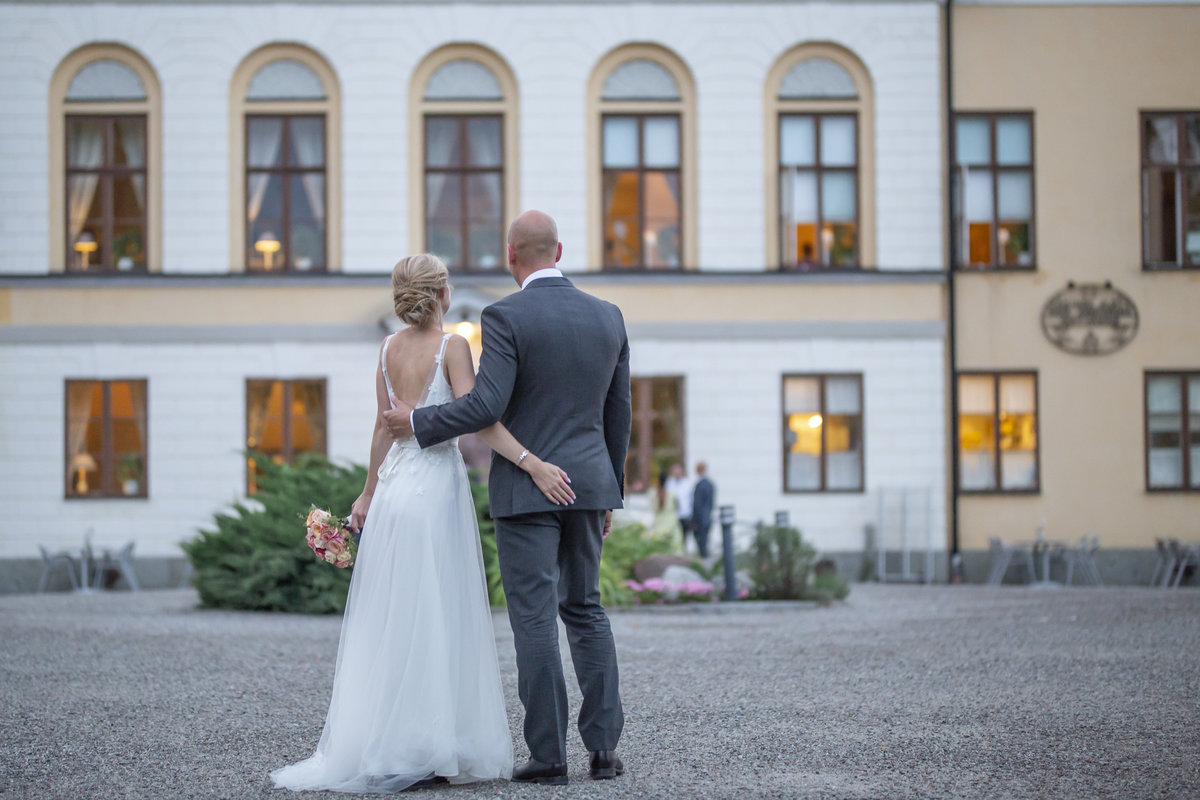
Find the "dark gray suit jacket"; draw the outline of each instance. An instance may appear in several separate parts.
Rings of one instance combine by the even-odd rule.
[[[625,461],[631,426],[629,348],[623,318],[618,308],[576,289],[564,276],[535,279],[526,288],[485,308],[481,316],[482,354],[474,391],[450,403],[415,410],[413,427],[422,448],[502,422],[526,449],[568,472],[576,499],[572,510],[604,510],[622,507]],[[493,453],[489,482],[492,517],[563,510],[546,499],[526,473],[503,457]]]

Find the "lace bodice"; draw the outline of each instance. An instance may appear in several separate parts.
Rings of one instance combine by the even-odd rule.
[[[411,436],[405,439],[394,442],[379,469],[378,475],[381,480],[394,472],[404,459],[421,457],[453,461],[461,459],[457,446],[458,440],[455,438],[422,450],[415,437]],[[424,389],[416,407],[418,408],[446,403],[454,399],[453,391],[444,374],[443,364],[445,353],[451,334],[447,333],[443,337]],[[395,395],[387,369],[386,360],[387,350],[394,333],[385,340],[381,353],[381,368],[391,407],[395,408]]]

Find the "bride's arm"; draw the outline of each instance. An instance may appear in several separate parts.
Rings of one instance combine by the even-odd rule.
[[[379,468],[393,441],[392,437],[383,420],[382,412],[391,407],[383,377],[381,361],[377,363],[376,388],[378,411],[372,436],[367,476],[363,491],[353,504],[351,512],[351,530],[359,531],[367,514],[377,484]]]
[[[530,475],[539,489],[551,502],[561,505],[568,505],[574,501],[575,495],[570,487],[568,474],[556,466],[542,461],[534,454],[527,451],[502,424],[498,423],[479,431],[478,435],[495,451]],[[465,395],[473,389],[475,382],[472,359],[468,342],[460,335],[454,335],[448,344],[445,360],[446,373],[456,398]]]

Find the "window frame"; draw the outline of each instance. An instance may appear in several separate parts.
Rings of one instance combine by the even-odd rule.
[[[64,501],[140,499],[148,499],[150,467],[149,456],[150,410],[150,398],[148,388],[148,378],[121,377],[117,378],[63,378],[64,401],[63,431],[64,473]],[[72,480],[70,442],[67,433],[70,423],[70,389],[72,384],[98,384],[102,387],[101,435],[102,439],[99,469],[101,491],[78,494],[73,491]],[[124,494],[117,485],[115,455],[113,448],[112,385],[118,383],[141,384],[145,404],[144,412],[146,424],[140,455],[142,463],[142,476],[138,493]]]
[[[1037,218],[1036,116],[1034,111],[1000,110],[954,111],[952,123],[957,131],[958,121],[965,118],[986,118],[989,128],[989,164],[985,167],[992,176],[992,198],[991,239],[992,263],[988,265],[975,265],[964,259],[962,252],[950,252],[953,269],[965,272],[1036,272],[1038,268],[1037,240],[1039,228]],[[998,196],[999,175],[1004,172],[1025,172],[1030,173],[1030,263],[1026,265],[996,263],[1000,253],[998,236],[1000,224]],[[1028,165],[1001,165],[997,163],[997,122],[1003,118],[1027,119],[1029,127],[1030,157]],[[957,151],[958,141],[955,134],[955,150],[952,168],[953,184],[951,188],[955,210],[954,224],[961,229],[957,238],[958,251],[969,248],[969,235],[966,230],[965,185]],[[976,166],[976,170],[985,168]]]
[[[481,116],[498,115],[501,119],[502,173],[502,213],[507,215],[520,207],[520,171],[519,88],[511,67],[498,53],[481,45],[459,42],[444,45],[428,53],[411,73],[408,96],[408,164],[410,176],[420,176],[419,180],[408,180],[408,210],[410,250],[417,252],[428,250],[425,167],[425,120],[427,116]],[[425,99],[429,81],[440,68],[456,60],[474,61],[488,69],[500,87],[501,99]],[[502,251],[500,265],[496,268],[454,268],[454,272],[468,272],[472,274],[504,274],[508,256]]]
[[[246,55],[234,72],[229,89],[229,269],[231,273],[246,273],[258,276],[295,274],[288,270],[250,270],[248,263],[247,165],[248,143],[246,116],[289,116],[324,115],[325,181],[325,248],[324,269],[300,269],[301,273],[324,274],[342,271],[342,157],[340,85],[336,73],[323,57],[311,49],[299,44],[269,43]],[[246,96],[252,80],[264,66],[279,60],[294,60],[311,70],[319,79],[325,95],[323,99],[248,100]]]
[[[777,114],[777,158],[778,192],[776,203],[779,219],[778,233],[779,271],[804,270],[824,270],[841,271],[862,269],[861,246],[862,234],[862,197],[859,161],[860,122],[857,110],[821,110],[813,111],[779,110]],[[849,265],[836,265],[824,262],[824,258],[819,252],[816,266],[806,267],[784,264],[783,255],[784,251],[783,242],[786,234],[783,223],[784,216],[783,201],[784,171],[809,172],[816,176],[817,199],[817,211],[816,228],[819,248],[824,223],[822,177],[825,173],[838,174],[851,174],[854,180],[855,202],[854,232],[855,248],[855,262]],[[821,163],[821,121],[826,118],[848,118],[853,122],[855,141],[855,164],[851,167],[824,167]],[[810,167],[783,166],[782,161],[782,129],[785,118],[795,118],[810,117],[814,125],[814,164]]]
[[[653,448],[649,446],[656,413],[651,402],[640,409],[636,406],[631,407],[631,444],[633,439],[632,430],[635,426],[640,428],[639,434],[642,445],[638,450],[638,458],[634,461],[638,469],[647,468],[644,484],[647,491],[653,487],[658,476],[653,473],[652,452]],[[674,381],[677,387],[680,432],[679,459],[683,464],[687,465],[687,439],[686,376],[682,374],[673,375],[648,375],[631,377],[631,400],[634,393],[633,384],[639,384],[646,387],[639,391],[639,397],[653,398],[652,386],[654,381]],[[628,464],[634,453],[632,446],[627,458],[625,482],[627,488],[633,483],[632,478],[641,476],[631,475]]]
[[[462,150],[461,167],[429,167],[427,147],[422,146],[422,158],[421,187],[423,215],[421,233],[427,249],[429,241],[429,226],[431,219],[427,199],[428,176],[432,173],[455,176],[459,182],[460,195],[464,204],[461,216],[460,242],[463,254],[470,253],[470,217],[467,211],[469,204],[467,190],[468,178],[473,175],[495,174],[499,176],[501,185],[500,208],[501,239],[498,265],[494,267],[484,267],[467,262],[449,267],[458,272],[490,274],[504,271],[507,263],[506,246],[506,235],[503,229],[509,211],[505,188],[507,153],[505,131],[505,113],[495,111],[438,113],[428,110],[422,115],[422,143],[427,141],[426,130],[430,119],[452,119],[458,122]],[[469,147],[468,137],[469,121],[477,119],[493,119],[498,121],[500,137],[500,164],[496,167],[473,167],[468,164],[469,159],[465,157]]]
[[[776,59],[763,84],[764,141],[763,156],[765,225],[765,270],[777,272],[801,271],[796,267],[784,265],[782,246],[782,219],[780,169],[781,142],[780,137],[781,116],[789,114],[854,114],[856,119],[857,219],[857,262],[856,266],[820,267],[816,270],[842,271],[877,269],[875,144],[875,115],[874,90],[871,74],[857,54],[847,48],[828,42],[810,42],[792,46]],[[784,80],[794,67],[812,59],[825,59],[833,62],[847,72],[854,83],[857,97],[783,98],[779,96]]]
[[[1188,264],[1186,257],[1186,228],[1187,222],[1186,199],[1181,191],[1177,191],[1177,200],[1183,201],[1177,205],[1175,227],[1177,262],[1149,262],[1148,257],[1148,228],[1146,184],[1147,171],[1151,169],[1163,170],[1168,168],[1176,172],[1178,182],[1182,182],[1184,174],[1190,169],[1200,175],[1200,162],[1190,163],[1184,160],[1186,129],[1184,118],[1188,116],[1200,116],[1200,109],[1178,110],[1140,110],[1138,117],[1139,166],[1140,224],[1140,257],[1143,273],[1174,273],[1200,270],[1200,263]],[[1150,162],[1147,155],[1145,126],[1147,117],[1176,116],[1179,153],[1176,162],[1169,165]],[[1183,188],[1181,183],[1177,183],[1177,189]]]
[[[142,167],[117,166],[114,162],[116,120],[141,120],[143,128],[143,141],[149,151],[148,114],[87,112],[74,113],[69,111],[64,114],[63,192],[65,198],[70,196],[69,186],[73,176],[98,175],[98,189],[101,193],[101,216],[102,236],[97,242],[99,255],[93,267],[85,270],[72,268],[72,252],[74,245],[70,236],[70,213],[63,214],[64,271],[74,274],[96,275],[117,272],[132,272],[146,274],[149,270],[149,152],[144,153]],[[142,266],[124,270],[119,269],[113,252],[114,228],[118,221],[127,222],[135,219],[130,217],[117,217],[113,208],[114,180],[126,176],[142,176],[146,194],[139,220],[144,238],[142,249],[145,255]],[[90,120],[104,124],[104,163],[99,167],[91,168],[72,167],[70,163],[71,135],[71,121]]]
[[[955,472],[957,476],[956,494],[969,496],[1008,495],[1040,495],[1043,487],[1041,462],[1042,422],[1038,371],[1031,369],[1008,369],[1004,370],[960,370],[955,373],[955,383],[953,390],[957,395],[959,391],[959,381],[964,377],[992,377],[993,407],[993,420],[996,442],[994,458],[995,487],[987,489],[967,489],[962,487],[962,460],[961,419],[963,415],[960,404],[956,403],[956,416],[954,420]],[[1034,448],[1035,482],[1033,487],[1008,489],[1002,488],[1000,432],[1000,378],[1005,376],[1030,377],[1033,382],[1034,416]]]
[[[1188,385],[1191,378],[1200,378],[1200,370],[1144,370],[1142,399],[1143,407],[1144,484],[1146,493],[1195,494],[1200,493],[1200,485],[1196,486],[1191,485],[1192,469],[1200,469],[1200,463],[1192,464],[1190,449],[1190,438],[1191,434]],[[1155,487],[1150,484],[1149,388],[1150,380],[1157,377],[1171,377],[1180,379],[1181,419],[1182,425],[1180,429],[1181,437],[1180,447],[1183,455],[1182,464],[1181,485],[1171,487]]]
[[[328,378],[324,377],[294,377],[290,378],[251,376],[244,379],[244,429],[242,441],[247,453],[257,453],[269,457],[276,454],[266,452],[256,447],[251,449],[248,445],[250,433],[251,384],[256,383],[281,383],[283,394],[281,402],[281,451],[277,454],[282,456],[285,464],[291,464],[296,456],[292,440],[292,392],[294,383],[315,383],[321,386],[323,403],[325,439],[323,450],[303,450],[304,453],[315,452],[328,457],[329,405]],[[247,496],[253,496],[257,491],[251,491],[253,478],[252,470],[253,458],[248,456],[246,460],[244,486]]]
[[[600,116],[601,171],[600,175],[601,197],[600,209],[601,269],[608,272],[678,271],[684,269],[683,242],[686,235],[683,204],[686,188],[682,155],[684,143],[682,115],[677,112],[655,111],[626,112],[622,111],[603,111]],[[678,220],[680,251],[680,265],[675,267],[650,267],[646,265],[646,249],[644,239],[646,215],[645,189],[646,183],[644,177],[648,173],[672,173],[676,176],[679,188],[679,208]],[[604,257],[604,243],[608,240],[605,232],[607,220],[603,199],[605,180],[609,173],[637,172],[638,177],[639,196],[638,201],[639,263],[631,266],[623,266],[607,263]],[[606,121],[612,118],[636,119],[637,131],[638,163],[636,167],[605,167],[603,161],[604,129]],[[678,164],[675,168],[649,168],[644,163],[644,127],[647,119],[672,119],[676,121]]]
[[[657,44],[640,43],[617,46],[601,57],[592,69],[588,83],[585,116],[585,135],[587,203],[587,269],[591,271],[610,272],[677,274],[697,269],[698,251],[698,177],[695,82],[691,70],[675,52]],[[603,116],[638,115],[677,114],[679,118],[680,153],[680,263],[678,267],[662,268],[605,268],[604,263],[603,155],[601,151]],[[604,99],[603,94],[605,84],[614,70],[628,62],[639,60],[650,61],[667,71],[675,81],[679,94],[678,99]]]
[[[782,492],[787,495],[844,494],[865,494],[867,483],[865,467],[866,437],[865,372],[818,372],[814,373],[785,373],[781,374],[779,417],[781,421],[781,470]],[[861,427],[859,455],[859,465],[860,485],[856,488],[827,488],[827,425],[821,424],[821,449],[819,467],[820,487],[792,489],[788,485],[788,447],[787,443],[788,417],[786,402],[786,384],[789,379],[818,380],[819,416],[826,419],[826,381],[830,378],[853,378],[857,380],[859,412]]]
[[[287,273],[319,274],[329,271],[329,218],[330,196],[327,170],[329,155],[326,114],[307,112],[296,113],[247,111],[243,116],[244,135],[243,172],[243,202],[248,196],[252,174],[280,175],[282,186],[281,228],[278,235],[285,258],[271,268],[251,266],[249,259],[251,224],[247,214],[242,215],[243,232],[246,249],[242,256],[245,272],[256,275]],[[322,238],[324,257],[322,266],[298,269],[294,266],[292,250],[290,246],[292,218],[290,214],[292,181],[306,174],[320,174],[323,179],[325,217],[322,221],[324,229]],[[302,167],[291,165],[291,121],[298,119],[320,119],[325,153],[320,167]],[[280,164],[274,167],[253,167],[249,165],[250,129],[251,119],[279,119],[282,126]]]
[[[162,206],[161,89],[156,72],[141,54],[123,45],[106,43],[82,45],[61,60],[51,78],[48,93],[48,176],[49,224],[48,273],[55,274],[106,276],[126,271],[138,274],[162,272]],[[68,209],[67,176],[69,157],[67,141],[67,116],[90,116],[97,117],[140,116],[145,118],[145,166],[144,237],[143,244],[145,269],[124,270],[71,270]],[[140,80],[146,96],[136,100],[67,100],[67,94],[76,75],[93,62],[113,59],[134,72]]]

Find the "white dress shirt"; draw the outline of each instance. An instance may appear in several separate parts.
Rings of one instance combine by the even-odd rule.
[[[551,267],[537,270],[526,277],[520,286],[523,291],[532,282],[541,278],[554,277],[563,277],[563,273],[557,268]],[[415,437],[415,408],[410,413],[410,426]]]

